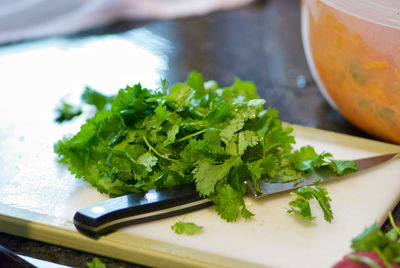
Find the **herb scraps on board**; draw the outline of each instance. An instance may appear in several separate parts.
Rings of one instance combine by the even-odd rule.
[[[56,113],[57,113],[55,121],[59,123],[62,123],[66,121],[69,121],[78,116],[82,114],[82,111],[80,107],[73,105],[64,101],[63,100],[59,107],[56,108]]]
[[[182,234],[193,235],[199,232],[204,228],[192,222],[185,222],[179,221],[172,225],[171,228],[174,232],[178,234]]]
[[[99,258],[95,257],[93,257],[90,263],[87,263],[88,268],[106,268],[106,264],[102,262]]]
[[[199,196],[211,199],[218,214],[229,223],[241,217],[248,219],[255,215],[246,207],[243,197],[246,191],[246,180],[251,180],[256,190],[259,190],[259,181],[264,180],[277,183],[298,182],[315,167],[326,166],[340,176],[346,170],[357,170],[355,162],[333,160],[330,153],[317,154],[312,146],[306,146],[294,151],[295,138],[291,134],[293,129],[278,118],[278,111],[271,107],[264,109],[265,100],[259,98],[254,83],[236,78],[231,86],[221,88],[216,81],[204,81],[202,74],[192,71],[185,82],[173,84],[170,88],[166,81],[162,80],[160,88],[155,90],[146,89],[139,83],[119,90],[117,96],[107,97],[86,87],[83,99],[97,107],[97,113],[82,125],[79,132],[72,136],[66,136],[55,144],[54,149],[58,156],[59,162],[67,164],[71,173],[95,186],[99,192],[108,194],[112,197],[153,189],[189,183],[195,183]],[[297,192],[297,196],[307,199],[310,195],[316,197],[327,193],[321,187],[307,193]],[[292,212],[302,215],[296,208],[298,201],[293,201]],[[331,215],[324,218],[329,221],[333,219]],[[313,219],[307,213],[304,218]],[[324,201],[329,201],[329,197],[324,197]]]

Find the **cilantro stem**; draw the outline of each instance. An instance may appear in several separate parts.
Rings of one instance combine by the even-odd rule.
[[[389,262],[385,256],[378,247],[374,247],[374,251],[375,251],[382,261],[386,268],[393,268],[393,267]]]
[[[118,170],[118,173],[132,173],[132,170],[131,169],[128,169],[124,170]]]
[[[364,257],[358,257],[354,255],[350,254],[346,255],[350,260],[362,263],[369,265],[369,267],[374,268],[380,268],[380,266],[374,261],[371,258],[363,256]]]
[[[201,130],[197,132],[193,133],[182,138],[175,141],[175,142],[179,142],[189,139],[205,132],[206,130],[207,129],[202,129],[204,130]]]
[[[154,152],[155,154],[161,158],[165,159],[166,160],[173,161],[177,162],[175,161],[177,160],[169,158],[165,156],[164,156],[155,149],[148,141],[145,136],[142,136],[143,139],[146,144],[150,150]]]
[[[400,230],[398,226],[396,225],[393,217],[391,212],[389,212],[389,217],[391,225],[392,225],[393,229],[395,229],[395,230],[400,237]]]

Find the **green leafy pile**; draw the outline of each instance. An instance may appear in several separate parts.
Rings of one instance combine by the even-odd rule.
[[[299,182],[303,174],[315,167],[328,166],[340,175],[348,164],[331,161],[328,153],[317,154],[313,148],[309,146],[293,151],[294,138],[291,134],[292,128],[283,124],[278,118],[278,111],[272,108],[264,109],[264,100],[259,98],[254,83],[236,78],[231,86],[222,88],[214,81],[205,82],[202,75],[196,72],[190,72],[186,82],[174,84],[169,88],[166,81],[162,81],[162,88],[155,90],[146,89],[139,84],[121,89],[115,97],[109,98],[100,94],[98,99],[104,103],[99,103],[90,97],[95,92],[86,90],[85,100],[98,107],[98,112],[84,124],[76,135],[62,138],[54,147],[60,162],[68,164],[69,170],[79,178],[83,178],[94,186],[102,193],[107,193],[111,196],[117,196],[129,193],[187,183],[195,183],[200,196],[209,198],[214,202],[217,212],[229,222],[237,220],[240,215],[247,219],[253,215],[246,207],[243,199],[246,189],[245,180],[251,180],[255,188],[259,190],[259,180],[266,180],[272,182]]]

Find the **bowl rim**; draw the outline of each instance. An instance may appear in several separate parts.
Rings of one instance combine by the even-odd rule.
[[[324,3],[343,12],[362,19],[385,26],[393,28],[400,30],[400,0],[320,0]]]

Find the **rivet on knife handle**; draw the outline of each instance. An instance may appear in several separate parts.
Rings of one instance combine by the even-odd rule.
[[[134,193],[111,199],[95,205],[79,210],[74,217],[74,225],[80,232],[90,237],[95,238],[104,235],[122,227],[169,217],[201,209],[213,205],[211,200],[199,197],[194,184],[185,184],[177,186],[161,189],[156,189],[145,192]]]

